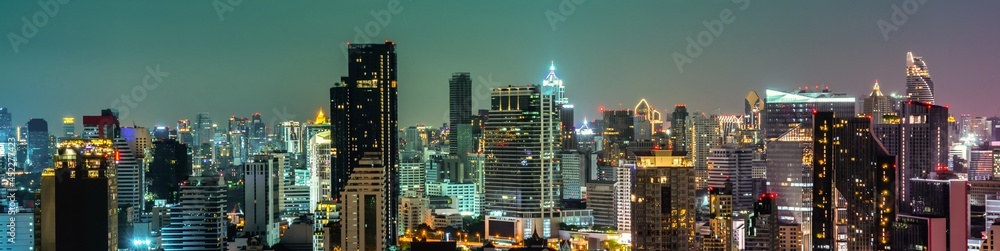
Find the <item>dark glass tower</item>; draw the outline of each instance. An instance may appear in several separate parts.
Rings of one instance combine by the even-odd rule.
[[[54,158],[57,162],[54,168],[46,169],[42,174],[41,203],[40,201],[41,231],[41,250],[118,250],[118,215],[116,167],[116,151],[111,139],[71,139],[61,142]]]
[[[152,194],[154,200],[166,200],[166,204],[175,204],[179,202],[180,190],[180,183],[188,179],[191,173],[191,163],[187,151],[187,146],[173,139],[165,139],[152,142],[152,154],[149,155],[147,181],[149,185],[148,191]]]
[[[459,135],[471,136],[472,96],[472,82],[470,73],[454,73],[449,81],[450,90],[449,101],[450,113],[449,122],[450,132],[448,136],[449,146],[449,152],[454,155],[463,154],[471,150],[471,137],[462,137]],[[468,142],[462,142],[463,140]]]
[[[28,146],[27,150],[28,158],[28,165],[25,171],[34,172],[40,171],[43,169],[52,166],[51,152],[49,148],[50,144],[47,122],[43,119],[37,118],[33,118],[27,122],[28,134],[27,140]]]
[[[398,158],[397,85],[395,42],[387,42],[383,44],[350,44],[348,50],[348,76],[342,78],[340,82],[330,89],[332,151],[331,185],[333,198],[340,198],[340,194],[344,189],[354,167],[358,166],[365,152],[378,152],[386,170],[388,213],[390,219],[385,229],[395,230],[399,195],[398,186]],[[388,243],[396,243],[396,232],[389,231]]]
[[[673,143],[673,150],[676,152],[684,152],[688,151],[687,148],[688,140],[687,119],[689,115],[685,105],[676,105],[674,111],[672,115],[671,134],[671,140]]]
[[[911,187],[911,178],[921,178],[943,166],[947,166],[947,159],[949,150],[948,133],[948,108],[925,103],[920,103],[912,101],[906,101],[902,106],[899,129],[899,152],[893,154],[897,156],[900,168],[896,178],[898,188],[900,211],[909,212],[914,193]]]
[[[896,214],[895,198],[896,166],[895,159],[877,139],[870,129],[870,119],[850,116],[838,117],[832,112],[819,112],[814,115],[813,122],[814,168],[813,173],[812,250],[834,250],[844,246],[849,250],[889,250],[892,238],[892,227]]]
[[[12,115],[7,108],[0,107],[0,143],[6,143],[8,140],[8,138],[15,138],[14,131],[12,125]]]

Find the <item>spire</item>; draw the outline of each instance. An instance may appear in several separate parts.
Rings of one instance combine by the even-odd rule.
[[[880,87],[876,78],[875,84],[873,88],[873,90],[870,95],[870,97],[879,97],[884,96],[882,92],[880,91]]]
[[[322,109],[320,109],[314,121],[314,124],[324,124],[329,123],[326,118],[324,114]]]
[[[555,70],[554,61],[551,61],[550,67],[550,71],[545,79],[545,81],[549,82],[557,80],[559,80],[559,79],[556,75]]]

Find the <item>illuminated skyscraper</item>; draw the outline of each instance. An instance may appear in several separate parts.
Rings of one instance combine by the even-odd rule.
[[[225,241],[228,224],[226,220],[227,188],[223,177],[213,172],[207,172],[200,176],[190,177],[180,186],[179,203],[170,208],[170,223],[162,228],[161,234],[163,251],[181,250],[191,250],[220,251],[225,250]]]
[[[693,165],[684,155],[674,156],[670,151],[662,150],[655,150],[650,152],[637,152],[634,185],[632,192],[635,196],[631,204],[632,224],[631,228],[632,250],[693,250],[697,248],[695,238],[695,195]]]
[[[751,251],[765,251],[778,250],[779,245],[778,241],[779,229],[779,224],[776,200],[778,194],[774,193],[766,193],[761,195],[753,205],[753,211],[747,216],[746,233],[746,245],[744,250]]]
[[[708,187],[710,212],[709,219],[709,226],[711,230],[711,234],[705,237],[704,242],[706,251],[732,251],[734,246],[733,235],[733,196],[731,192],[731,182],[722,187]]]
[[[934,84],[928,71],[926,62],[920,57],[914,56],[912,52],[907,52],[906,58],[907,56],[906,79],[907,83],[906,96],[906,100],[921,103],[935,104],[934,91]]]
[[[863,114],[871,117],[872,121],[877,124],[881,124],[884,123],[884,116],[889,115],[895,115],[892,109],[892,104],[890,103],[890,99],[881,92],[878,82],[876,82],[871,93],[863,102]]]
[[[57,153],[53,158],[56,162],[54,168],[45,170],[42,174],[42,186],[40,202],[40,230],[41,240],[40,244],[41,250],[107,250],[111,251],[118,250],[118,213],[116,167],[116,150],[111,139],[71,139],[60,142]]]
[[[728,145],[711,148],[708,156],[706,156],[708,164],[707,186],[711,187],[722,188],[728,186],[732,197],[732,209],[738,217],[749,213],[752,209],[754,197],[752,190],[753,186],[752,179],[752,171],[753,149],[740,147],[733,145]]]
[[[797,125],[811,121],[813,111],[822,112],[833,112],[842,117],[855,116],[856,99],[842,93],[833,93],[826,89],[821,90],[815,89],[798,90],[789,92],[767,89],[766,94],[765,110],[763,116],[764,138],[768,141],[773,140]]]
[[[629,143],[635,141],[635,115],[633,110],[605,110],[603,113],[604,117],[605,127],[603,134],[604,138],[603,145],[603,165],[612,167],[620,165],[620,161],[624,160],[627,154],[628,147]]]
[[[395,220],[399,197],[398,164],[399,160],[398,151],[397,79],[395,43],[387,41],[383,44],[350,44],[348,50],[348,76],[341,78],[341,82],[330,89],[331,111],[331,131],[332,148],[331,155],[332,163],[331,182],[333,198],[339,198],[352,172],[366,152],[377,152],[385,170],[387,189],[385,198],[389,199],[387,229],[397,229]],[[397,233],[391,230],[388,234],[388,243],[395,244]]]
[[[832,112],[818,112],[813,119],[814,169],[812,232],[812,250],[889,250],[891,245],[892,225],[896,215],[896,194],[894,190],[896,181],[896,166],[895,157],[888,152],[870,131],[870,119],[851,116],[839,116]]]
[[[214,130],[212,126],[212,121],[210,115],[206,112],[201,112],[203,113],[198,113],[194,122],[195,140],[196,143],[195,146],[200,146],[206,143],[211,143],[213,138]]]
[[[269,245],[278,243],[279,237],[280,212],[283,192],[282,171],[285,167],[285,156],[281,154],[262,153],[253,155],[249,161],[243,165],[245,188],[244,203],[245,221],[244,232],[249,236],[259,235],[261,239]]]
[[[310,211],[314,211],[317,203],[324,201],[333,201],[330,182],[330,169],[331,165],[330,154],[330,146],[331,140],[329,131],[322,131],[313,136],[309,139],[309,143],[307,157],[307,161],[310,174],[309,187],[310,185]]]
[[[746,129],[754,129],[759,130],[762,124],[762,113],[765,108],[764,102],[756,92],[757,91],[750,91],[745,99],[745,113],[744,111],[745,124],[748,125]]]
[[[26,169],[26,171],[33,172],[37,172],[52,165],[49,136],[47,122],[43,119],[37,118],[33,118],[27,122],[28,134],[27,140],[28,146],[27,151],[28,159]]]
[[[802,224],[802,230],[807,235],[811,232],[813,191],[813,140],[812,123],[799,125],[767,144],[766,175],[769,182],[767,189],[771,192],[779,194],[775,201],[778,206],[776,210],[781,220],[796,222]],[[808,237],[804,242],[809,242]]]
[[[377,159],[381,152],[374,152],[359,161],[359,165],[355,167],[341,195],[340,200],[343,206],[341,223],[342,225],[340,242],[344,250],[389,250],[388,246],[395,245],[388,241],[395,229],[388,228],[387,201],[385,197],[386,193],[386,169],[382,165],[381,161]]]
[[[249,149],[248,154],[253,154],[261,152],[266,150],[267,136],[266,128],[265,124],[262,120],[260,113],[254,113],[251,118],[248,128],[249,130],[247,134],[248,135]]]
[[[673,148],[672,149],[677,152],[688,152],[688,144],[690,144],[687,123],[688,117],[689,115],[685,105],[677,105],[672,114],[671,135],[671,139]]]
[[[176,204],[179,200],[180,183],[188,179],[192,171],[192,169],[187,146],[175,140],[169,139],[154,141],[149,155],[144,159],[148,168],[146,175],[146,179],[148,186],[148,193],[152,200],[164,200],[166,204]]]
[[[449,122],[450,132],[448,136],[449,146],[449,152],[454,155],[464,155],[471,150],[471,129],[472,101],[472,81],[470,73],[465,72],[463,73],[454,73],[449,81],[450,92],[449,99],[449,108],[450,106]]]
[[[8,108],[0,107],[0,143],[4,143],[8,142],[8,139],[12,138],[16,138],[16,135],[14,133],[14,129],[12,123],[12,116]]]
[[[63,120],[63,126],[64,132],[62,136],[61,134],[61,137],[66,138],[71,138],[76,137],[75,128],[75,119],[72,117],[64,117]]]
[[[487,217],[487,226],[510,225],[509,231],[488,231],[487,235],[513,240],[520,236],[528,236],[536,231],[541,235],[548,237],[557,234],[558,220],[552,219],[559,217],[559,207],[561,196],[558,152],[560,148],[560,127],[559,110],[555,100],[556,89],[544,86],[530,85],[493,88],[491,98],[491,108],[488,119],[485,124],[485,198]]]
[[[947,158],[949,150],[947,122],[949,108],[935,105],[906,101],[902,106],[899,129],[900,135],[899,153],[889,153],[896,156],[899,164],[899,169],[896,175],[897,194],[899,198],[900,211],[909,213],[910,202],[914,195],[910,186],[911,179],[923,177],[943,166],[947,167]]]

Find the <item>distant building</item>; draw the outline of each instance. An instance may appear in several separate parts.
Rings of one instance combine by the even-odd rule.
[[[650,152],[636,154],[635,182],[633,192],[636,196],[631,205],[632,222],[631,231],[632,246],[633,250],[688,250],[695,249],[695,199],[693,167],[692,163],[683,156],[675,156],[670,151],[662,150],[658,150]]]
[[[707,185],[710,187],[722,188],[727,187],[727,184],[731,184],[731,188],[730,192],[733,199],[733,210],[738,217],[748,213],[752,210],[754,198],[752,191],[753,186],[752,175],[752,170],[753,148],[743,148],[731,145],[715,148],[711,148],[707,157],[708,165],[708,176]]]
[[[855,116],[856,99],[843,93],[833,93],[826,89],[799,90],[788,92],[768,89],[765,94],[766,98],[764,115],[764,138],[770,141],[782,135],[797,125],[812,122],[813,112],[832,112],[842,117]]]
[[[875,82],[873,89],[869,96],[863,100],[863,114],[870,117],[874,123],[878,124],[883,123],[885,115],[896,115],[892,109],[892,105],[890,102],[890,98],[884,95],[881,91],[878,82]]]
[[[167,251],[179,250],[211,250],[220,251],[225,250],[225,242],[228,225],[226,218],[227,185],[224,180],[218,173],[208,172],[200,176],[191,177],[181,185],[179,204],[170,208],[170,224],[163,227],[161,232],[162,248]]]
[[[920,57],[914,56],[912,52],[907,52],[906,58],[907,56],[906,75],[907,79],[906,100],[920,103],[935,104],[934,88],[934,84],[928,71],[926,62]]]
[[[34,172],[38,172],[45,168],[52,167],[52,162],[49,137],[48,126],[47,122],[43,119],[39,118],[33,118],[27,122],[27,163],[25,171]]]

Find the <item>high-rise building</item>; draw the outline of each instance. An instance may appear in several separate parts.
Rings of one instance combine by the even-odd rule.
[[[708,187],[710,213],[709,218],[709,225],[711,232],[704,240],[704,250],[721,251],[732,251],[734,246],[733,239],[733,196],[731,192],[731,182],[722,187]]]
[[[745,99],[745,109],[744,113],[745,123],[747,125],[747,129],[758,130],[761,128],[762,122],[762,113],[765,109],[765,105],[764,102],[756,92],[756,91],[751,90],[748,94]]]
[[[245,220],[244,231],[247,236],[260,236],[260,239],[268,245],[273,245],[279,242],[279,229],[282,197],[283,191],[282,170],[284,170],[285,158],[283,154],[260,153],[252,156],[250,160],[243,165],[245,194],[243,206]]]
[[[594,226],[616,226],[616,218],[618,214],[615,201],[615,182],[609,181],[592,180],[586,183],[587,191],[587,209],[592,210],[594,219]]]
[[[928,71],[926,62],[920,57],[914,56],[912,52],[907,52],[906,83],[907,81],[906,96],[906,100],[920,103],[935,104],[934,91],[934,84]]]
[[[41,250],[104,250],[113,251],[118,250],[118,215],[116,165],[116,150],[111,139],[68,139],[59,144],[57,153],[53,158],[56,162],[54,168],[45,170],[42,174],[39,223],[41,239],[38,244]]]
[[[633,193],[635,197],[631,206],[632,223],[631,236],[633,250],[693,250],[697,248],[695,241],[695,193],[693,164],[682,155],[674,155],[668,150],[655,150],[654,151],[637,153]]]
[[[27,162],[26,171],[33,172],[37,172],[52,166],[52,162],[48,129],[48,123],[43,119],[37,118],[33,118],[27,122],[27,147],[28,145],[27,152],[28,157]]]
[[[635,115],[633,110],[605,110],[603,112],[605,127],[603,134],[604,138],[602,149],[603,149],[603,159],[602,164],[606,166],[617,166],[621,164],[620,162],[626,158],[628,150],[628,146],[630,142],[635,141]]]
[[[341,231],[341,243],[343,250],[388,250],[389,245],[393,245],[389,240],[390,232],[395,232],[395,229],[388,228],[388,223],[386,189],[386,171],[378,157],[383,154],[380,152],[373,152],[359,161],[359,165],[354,168],[341,195],[342,208]]]
[[[472,81],[470,73],[466,72],[453,74],[449,81],[449,88],[450,92],[449,99],[449,125],[451,129],[448,136],[449,146],[449,152],[454,155],[459,155],[471,151],[471,138],[466,142],[461,142],[458,136],[464,134],[471,135],[471,127],[463,127],[459,125],[471,125],[472,105]],[[465,148],[459,147],[464,146]]]
[[[248,127],[249,130],[247,134],[249,146],[248,154],[253,154],[265,151],[266,150],[267,136],[266,126],[262,119],[260,112],[252,114]]]
[[[192,148],[196,146],[195,135],[194,136],[195,131],[191,127],[190,121],[185,119],[186,120],[178,120],[177,125],[177,137],[180,142]]]
[[[278,130],[280,133],[279,138],[282,143],[281,148],[292,156],[298,158],[298,155],[302,153],[301,144],[301,140],[303,135],[301,130],[302,128],[300,123],[296,121],[285,121],[280,123],[280,130]]]
[[[180,189],[180,184],[187,179],[192,174],[192,169],[187,146],[175,140],[169,139],[154,141],[150,150],[151,154],[144,159],[147,168],[146,179],[148,186],[148,194],[153,201],[163,200],[165,204],[175,204],[179,203]],[[147,201],[146,204],[153,202]]]
[[[178,250],[205,250],[224,251],[228,224],[226,220],[227,190],[225,180],[215,172],[207,172],[200,176],[189,177],[180,187],[179,203],[170,208],[170,224],[161,229],[162,246],[163,250],[169,251]]]
[[[767,144],[766,173],[768,183],[767,190],[780,195],[776,200],[778,215],[781,220],[796,222],[802,224],[802,230],[807,236],[811,231],[813,184],[813,137],[812,126],[811,122],[807,124],[801,124],[791,129],[781,136]],[[807,237],[805,242],[811,241]]]
[[[856,103],[856,99],[843,93],[833,93],[826,89],[821,90],[815,89],[802,89],[790,92],[767,89],[766,94],[765,110],[763,115],[764,121],[764,138],[768,141],[775,139],[797,125],[810,122],[814,112],[833,112],[841,117],[854,116]]]
[[[316,210],[316,206],[319,202],[326,201],[333,201],[330,182],[330,174],[331,162],[330,158],[331,150],[331,140],[329,131],[322,131],[309,138],[308,153],[307,159],[310,176],[309,184],[310,188],[310,212]]]
[[[8,108],[0,107],[0,143],[6,143],[11,138],[16,138],[16,135],[14,133],[14,128],[12,122],[12,116]]]
[[[870,119],[851,116],[839,116],[833,112],[818,112],[813,119],[813,177],[812,250],[860,249],[889,250],[891,245],[892,223],[897,213],[895,197],[896,169],[895,157],[886,150],[870,130]]]
[[[61,138],[72,138],[76,137],[75,128],[75,118],[71,117],[64,117],[63,120],[63,128],[64,132],[61,136]]]
[[[642,129],[641,130],[648,131],[650,135],[658,133],[663,131],[663,120],[661,112],[660,112],[650,105],[648,103],[645,99],[641,99],[634,109],[637,116],[650,123],[650,127]],[[640,131],[640,127],[635,129]]]
[[[722,188],[729,186],[733,203],[732,207],[736,216],[741,216],[747,214],[752,209],[754,198],[752,191],[753,186],[752,177],[752,172],[753,148],[744,148],[733,145],[727,145],[716,148],[712,148],[707,156],[708,166],[708,173],[707,186],[711,187]]]
[[[872,91],[868,97],[863,100],[863,115],[870,116],[873,122],[879,124],[883,123],[886,115],[895,115],[895,113],[892,109],[892,104],[890,103],[890,99],[881,92],[878,82],[876,81]]]
[[[118,160],[117,158],[118,171],[117,175],[118,181],[118,198],[119,206],[133,206],[134,217],[138,217],[144,208],[145,182],[145,169],[143,165],[143,155],[146,149],[149,148],[151,135],[147,129],[139,127],[125,127],[120,129],[120,136],[114,138],[115,147],[118,151]]]
[[[384,197],[389,200],[387,229],[398,229],[395,225],[398,206],[399,191],[398,150],[397,79],[395,42],[387,42],[383,44],[350,44],[348,50],[348,76],[341,78],[341,82],[330,89],[331,105],[331,130],[332,148],[331,155],[332,163],[331,182],[334,198],[339,198],[352,172],[366,152],[379,152],[386,175],[387,193]],[[388,234],[388,243],[395,244],[397,233],[391,230]]]
[[[708,158],[710,154],[710,148],[722,146],[722,139],[719,122],[717,116],[707,116],[703,113],[698,113],[691,118],[691,124],[689,132],[689,145],[687,154],[692,160],[694,164],[696,179],[696,189],[702,189],[706,188],[708,175]]]
[[[613,206],[615,214],[615,225],[619,233],[625,234],[624,237],[629,237],[632,229],[632,206],[632,197],[635,184],[634,173],[637,166],[636,161],[637,158],[633,158],[623,161],[621,165],[614,167],[614,202]],[[647,155],[649,154],[642,154],[650,151],[644,151],[638,155]]]
[[[967,243],[969,235],[969,216],[968,183],[943,167],[924,178],[915,178],[910,181],[914,194],[912,201],[913,205],[911,211],[901,211],[893,225],[892,250],[918,250],[924,248],[928,250],[968,250]]]
[[[487,226],[512,225],[506,232],[499,233],[487,227],[487,235],[513,240],[521,239],[517,236],[528,236],[536,231],[543,236],[550,237],[558,233],[557,228],[561,195],[558,152],[561,148],[559,111],[555,101],[557,89],[545,86],[530,85],[494,88],[492,91],[490,116],[485,124],[485,206],[487,214]]]
[[[582,155],[575,150],[565,150],[560,153],[561,157],[561,173],[563,189],[562,193],[563,199],[577,199],[575,200],[583,199],[583,195],[581,189],[585,181],[581,180],[581,173],[583,166]]]
[[[476,193],[476,185],[473,183],[457,183],[444,182],[440,183],[431,183],[427,184],[427,196],[444,196],[453,197],[458,205],[458,212],[464,216],[469,216],[478,217],[481,211],[481,207],[478,196]]]
[[[897,194],[899,198],[900,211],[909,212],[910,202],[914,195],[911,191],[910,185],[911,179],[921,177],[936,170],[942,166],[947,166],[947,158],[949,150],[947,122],[948,114],[948,107],[906,101],[902,106],[902,112],[900,118],[900,149],[898,153],[892,154],[897,156],[899,169],[896,175]]]
[[[196,145],[194,146],[199,146],[206,143],[211,143],[215,131],[212,125],[212,121],[209,113],[205,112],[197,113],[194,123],[195,139]]]
[[[747,216],[745,244],[745,250],[750,251],[765,251],[774,250],[778,247],[779,224],[776,201],[777,194],[773,193],[766,193],[761,195],[753,205],[753,211]]]
[[[687,152],[689,143],[689,131],[687,128],[688,124],[687,122],[689,114],[685,105],[676,105],[672,115],[671,131],[670,136],[671,134],[672,150],[679,152]]]

